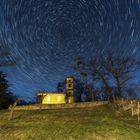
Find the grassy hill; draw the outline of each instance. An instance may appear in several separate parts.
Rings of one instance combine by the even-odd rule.
[[[88,108],[66,109],[46,110],[42,110],[41,112],[37,110],[33,111],[14,111],[14,119],[10,121],[7,120],[9,114],[8,110],[4,110],[0,111],[0,140],[140,140],[140,125],[135,117],[132,118],[129,112],[124,112],[119,109],[116,105],[103,105],[98,107]]]

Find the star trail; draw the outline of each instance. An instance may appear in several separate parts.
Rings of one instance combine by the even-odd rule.
[[[11,90],[18,95],[27,98],[33,98],[38,90],[47,90],[52,91],[56,89],[56,84],[64,79],[68,75],[74,75],[75,71],[73,67],[75,58],[79,55],[89,57],[95,54],[102,54],[111,49],[117,54],[122,55],[129,55],[138,58],[140,57],[140,0],[0,0],[0,43],[3,49],[9,49],[11,54],[8,59],[16,60],[16,65],[12,67],[1,68],[7,75],[11,84]]]

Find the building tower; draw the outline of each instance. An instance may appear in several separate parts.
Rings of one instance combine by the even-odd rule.
[[[74,78],[72,77],[67,77],[66,80],[66,97],[67,103],[73,103],[74,101]]]

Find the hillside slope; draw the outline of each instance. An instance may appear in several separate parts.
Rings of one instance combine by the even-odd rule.
[[[4,110],[0,111],[0,139],[3,140],[140,140],[140,123],[138,123],[135,117],[132,118],[128,111],[123,113],[116,105],[105,105],[91,108],[64,109],[50,110],[42,110],[41,112],[37,110],[35,111],[14,111],[14,119],[10,121],[7,120],[9,114],[8,110]]]

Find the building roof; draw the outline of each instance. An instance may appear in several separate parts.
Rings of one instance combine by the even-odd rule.
[[[67,76],[69,77],[65,77],[68,78],[75,78],[72,76]]]
[[[53,94],[57,95],[58,93],[58,95],[62,94],[66,94],[62,92],[40,92],[36,94],[39,96],[51,94]]]

